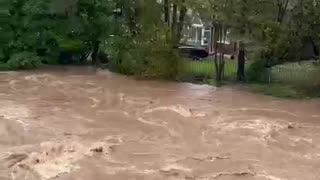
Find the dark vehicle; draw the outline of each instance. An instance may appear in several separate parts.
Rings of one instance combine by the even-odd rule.
[[[187,46],[179,46],[178,49],[179,49],[179,53],[184,57],[193,59],[194,60],[200,60],[208,57],[209,55],[208,49],[203,47]]]

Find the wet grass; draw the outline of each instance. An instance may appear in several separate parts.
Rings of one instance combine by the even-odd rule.
[[[277,66],[274,67],[272,71],[272,78],[274,82],[278,82],[291,85],[298,87],[306,88],[314,86],[320,85],[320,66],[316,64],[315,63],[314,65],[312,61],[304,61],[306,62],[296,63],[289,63]]]
[[[251,90],[272,96],[284,98],[292,98],[296,99],[320,97],[320,66],[314,62],[310,61],[304,61],[306,62],[294,63],[288,63],[280,65],[273,67],[272,73],[271,77],[272,77],[272,84],[250,84],[249,86]]]
[[[214,79],[216,72],[214,61],[212,58],[211,58],[199,61],[185,60],[183,60],[182,67],[182,77],[191,79],[192,80],[196,81],[203,80],[208,81],[212,83],[212,79]],[[232,60],[226,59],[225,64],[225,78],[228,79],[234,78],[236,76],[236,72],[237,68],[236,61]]]
[[[268,83],[264,84],[249,83],[246,85],[250,91],[276,97],[291,99],[298,99],[314,97],[319,97],[320,93],[319,89],[314,88],[318,83],[320,86],[320,71],[316,71],[317,69],[320,70],[320,68],[312,65],[309,63],[301,63],[299,64],[287,64],[279,66],[274,67],[272,74],[273,83],[269,84]],[[235,81],[236,74],[237,68],[237,61],[227,59],[225,65],[225,81],[219,84],[215,83],[215,67],[213,59],[208,59],[200,61],[184,60],[181,79],[188,82],[199,84],[206,84],[218,86],[223,85],[234,85]],[[315,73],[317,73],[319,76],[315,76]],[[245,66],[249,68],[249,65]]]
[[[276,84],[249,84],[248,86],[250,90],[257,93],[261,93],[266,95],[276,97],[290,99],[299,99],[306,98],[310,97],[308,96],[304,93],[298,89],[292,86],[283,84],[279,84],[275,83]]]

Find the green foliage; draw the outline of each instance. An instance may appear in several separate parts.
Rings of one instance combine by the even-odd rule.
[[[41,63],[41,59],[34,53],[25,51],[26,52],[22,52],[12,55],[7,63],[8,68],[12,70],[17,70],[30,69],[38,67]]]
[[[262,36],[260,40],[264,42],[264,48],[260,51],[255,53],[260,53],[261,57],[267,60],[272,58],[273,62],[272,66],[273,65],[280,64],[288,61],[293,62],[300,61],[302,56],[303,44],[302,37],[301,33],[297,32],[297,30],[291,27],[282,27],[277,23],[270,23],[266,24],[262,27]]]
[[[162,8],[161,4],[157,4],[155,0],[144,0],[142,1],[118,1],[117,6],[122,9],[122,16],[117,18],[117,25],[115,28],[114,37],[110,39],[107,48],[112,57],[112,61],[110,63],[110,68],[115,71],[126,74],[134,75],[145,78],[158,78],[173,79],[177,76],[178,68],[178,63],[180,58],[174,47],[174,41],[168,28],[161,18]]]
[[[113,57],[110,63],[110,68],[115,71],[126,74],[133,75],[146,78],[161,78],[170,79],[174,78],[177,74],[178,69],[178,62],[180,58],[177,53],[175,49],[173,49],[171,45],[167,43],[165,39],[155,39],[152,41],[147,41],[142,38],[136,38],[133,42],[129,39],[125,38],[117,38],[112,40],[115,41],[110,44],[109,52]]]
[[[5,63],[0,63],[0,71],[8,71],[9,69],[8,65]]]
[[[59,64],[59,58],[58,60],[60,53],[60,48],[59,48],[55,46],[54,47],[50,47],[46,49],[46,52],[44,56],[40,57],[42,62],[45,64],[55,65]]]
[[[141,72],[141,76],[153,78],[158,78],[173,79],[176,77],[178,70],[178,62],[180,58],[177,53],[170,45],[165,43],[166,42],[152,42],[146,44],[144,49],[145,51],[145,57],[144,62],[142,62],[139,66],[144,70]]]
[[[67,39],[59,38],[57,39],[59,48],[64,49],[62,50],[69,51],[78,52],[85,49],[84,42],[78,39],[73,39],[69,38]]]
[[[269,81],[270,75],[267,68],[266,67],[266,61],[262,59],[257,59],[259,60],[256,60],[252,63],[250,64],[248,70],[247,68],[247,73],[248,79],[250,82],[265,83],[267,83]]]
[[[28,68],[32,66],[36,64],[33,60],[35,60],[33,57],[29,66],[25,59],[17,57],[22,54],[27,54],[26,51],[31,52],[36,52],[38,48],[46,48],[50,49],[50,47],[56,44],[52,41],[51,32],[50,34],[51,29],[55,24],[54,19],[49,8],[51,1],[49,0],[40,1],[32,0],[15,0],[13,1],[7,1],[6,6],[2,6],[4,14],[0,20],[6,23],[0,25],[0,30],[0,34],[5,34],[6,38],[0,38],[1,40],[0,50],[2,55],[2,61],[5,62],[9,61],[10,68],[18,67],[16,68]],[[18,60],[22,60],[24,62],[19,63]]]
[[[126,74],[135,75],[141,77],[174,79],[182,73],[194,76],[202,76],[213,77],[215,72],[214,64],[208,61],[200,62],[186,62],[181,60],[175,48],[177,44],[177,35],[181,25],[186,24],[183,18],[179,19],[185,7],[200,15],[204,22],[222,27],[230,32],[232,40],[245,43],[247,50],[259,55],[248,69],[249,80],[256,82],[268,82],[270,76],[265,66],[267,61],[271,67],[289,61],[300,61],[302,54],[304,41],[311,39],[319,50],[320,44],[320,0],[299,0],[295,1],[289,0],[288,7],[286,1],[270,0],[181,0],[169,1],[170,5],[175,5],[177,12],[173,12],[175,8],[169,8],[171,22],[164,22],[164,4],[156,0],[28,0],[0,0],[0,62],[11,68],[25,69],[37,66],[39,61],[36,53],[40,48],[45,52],[40,58],[44,63],[54,64],[58,62],[58,58],[61,51],[68,51],[77,54],[91,54],[96,56],[101,48],[113,57],[108,66],[113,70]],[[235,75],[235,63],[231,63],[233,70],[227,60],[224,71],[227,78]],[[114,10],[120,10],[116,15]],[[301,80],[308,83],[312,82]]]
[[[81,24],[80,36],[78,38],[82,39],[82,41],[87,42],[91,42],[99,40],[103,40],[107,38],[110,34],[112,30],[112,26],[111,25],[113,18],[112,12],[115,6],[114,7],[114,2],[111,0],[79,0],[78,3],[78,11],[77,13],[79,14],[78,19],[79,19],[78,23]],[[87,44],[90,46],[90,43]]]
[[[23,0],[1,0],[0,17],[0,55],[1,61],[6,62],[14,55],[27,51],[30,52],[36,52],[40,49],[44,49],[46,53],[42,57],[44,62],[52,64],[56,63],[59,56],[59,51],[69,51],[76,52],[83,51],[85,52],[91,49],[94,41],[104,41],[110,32],[111,22],[110,24],[113,0],[80,0],[79,2],[74,0]]]

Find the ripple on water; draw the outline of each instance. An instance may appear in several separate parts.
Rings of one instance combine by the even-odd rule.
[[[149,109],[144,111],[144,114],[148,114],[160,111],[170,111],[178,114],[183,117],[187,118],[194,117],[205,117],[207,113],[199,111],[194,109],[188,108],[181,105],[172,105],[170,106],[163,106]]]
[[[318,180],[320,163],[320,130],[318,121],[317,102],[283,101],[242,93],[233,89],[224,89],[193,85],[152,81],[137,81],[108,72],[104,75],[100,72],[88,71],[83,68],[64,70],[58,66],[59,70],[50,70],[35,72],[23,72],[16,74],[1,74],[0,96],[11,100],[0,100],[0,166],[8,163],[11,169],[0,167],[0,180],[8,169],[16,180],[78,179],[83,180],[90,179],[101,180],[108,179],[117,180],[121,179],[180,180],[241,180],[298,180],[302,179]]]

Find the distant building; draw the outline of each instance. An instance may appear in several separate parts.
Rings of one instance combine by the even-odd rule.
[[[200,13],[195,13],[189,10],[187,14],[189,22],[186,23],[183,33],[183,37],[182,38],[181,43],[188,45],[203,47],[207,48],[210,54],[212,54],[215,52],[213,43],[214,35],[214,28],[211,22],[209,22],[205,20],[198,14]],[[225,43],[223,45],[223,52],[227,54],[233,54],[235,50],[235,45],[230,40],[229,36],[229,32],[227,32],[227,35]],[[218,42],[220,47],[223,42]]]

